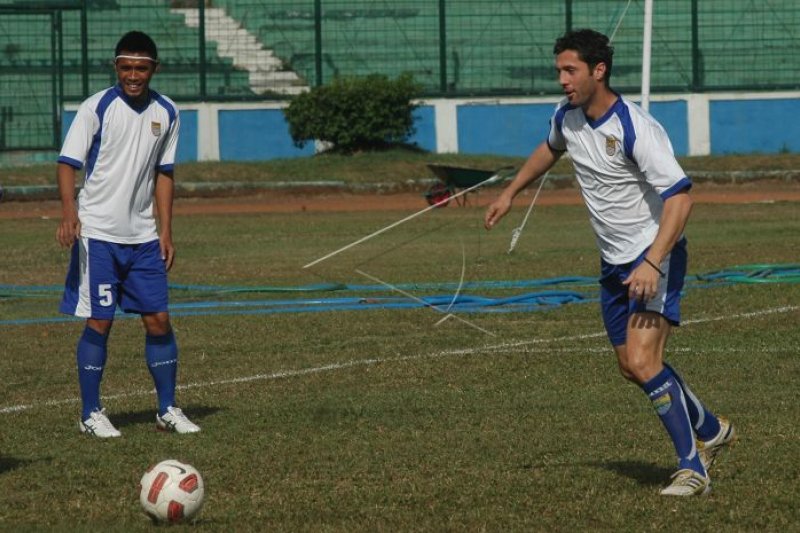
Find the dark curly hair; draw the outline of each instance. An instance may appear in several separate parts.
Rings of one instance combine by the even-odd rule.
[[[606,73],[604,80],[607,86],[611,75],[612,69],[614,48],[610,44],[609,38],[603,34],[590,29],[578,29],[566,33],[557,39],[554,46],[553,52],[556,56],[566,50],[573,50],[577,52],[580,59],[588,64],[590,71],[593,71],[597,64],[602,63],[606,64]]]

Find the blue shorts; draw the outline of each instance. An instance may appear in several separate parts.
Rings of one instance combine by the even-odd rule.
[[[632,262],[620,265],[613,265],[601,260],[601,305],[603,320],[609,339],[613,346],[625,345],[627,326],[630,315],[636,312],[651,311],[661,314],[673,325],[677,326],[680,322],[680,299],[686,273],[688,259],[686,238],[682,238],[660,264],[659,268],[665,273],[665,277],[660,280],[656,296],[646,302],[628,298],[628,288],[622,283],[643,260],[649,248]]]
[[[113,318],[118,305],[124,312],[144,314],[168,311],[168,289],[166,267],[162,259],[158,240],[137,244],[120,244],[82,237],[74,243],[60,310],[63,313],[80,317],[109,320]]]

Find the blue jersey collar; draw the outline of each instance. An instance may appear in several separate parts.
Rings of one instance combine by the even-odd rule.
[[[114,90],[119,97],[132,109],[138,113],[142,113],[149,106],[152,99],[152,95],[148,87],[148,94],[146,99],[143,104],[138,104],[126,94],[120,84],[114,85]]]
[[[595,129],[599,127],[611,118],[620,108],[623,104],[622,99],[620,95],[614,91],[612,91],[617,97],[615,101],[605,113],[601,117],[596,120],[592,120],[584,114],[585,119],[587,123],[591,128]]]

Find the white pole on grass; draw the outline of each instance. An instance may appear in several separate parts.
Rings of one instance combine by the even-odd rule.
[[[343,247],[313,261],[303,266],[303,269],[309,268],[370,239],[404,223],[433,209],[444,205],[452,200],[468,193],[478,188],[495,182],[503,178],[503,174],[497,173],[487,179],[479,183],[441,200],[438,202],[424,209],[395,222],[383,228],[361,238]]]
[[[651,78],[651,58],[653,3],[653,0],[645,0],[644,11],[643,45],[642,62],[641,106],[645,111],[649,111]]]
[[[525,227],[541,191],[548,176],[549,172],[548,170],[540,179],[540,183],[524,217],[520,225],[512,230],[512,235],[507,253],[510,254],[515,250],[517,243]]]

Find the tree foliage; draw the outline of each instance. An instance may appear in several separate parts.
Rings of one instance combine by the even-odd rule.
[[[413,111],[417,106],[410,101],[422,90],[410,74],[403,74],[393,81],[380,73],[363,77],[338,77],[329,84],[317,87],[306,93],[296,96],[284,112],[290,128],[290,133],[296,146],[302,147],[309,141],[318,140],[331,143],[336,151],[347,153],[378,148],[403,141],[414,133]]]

